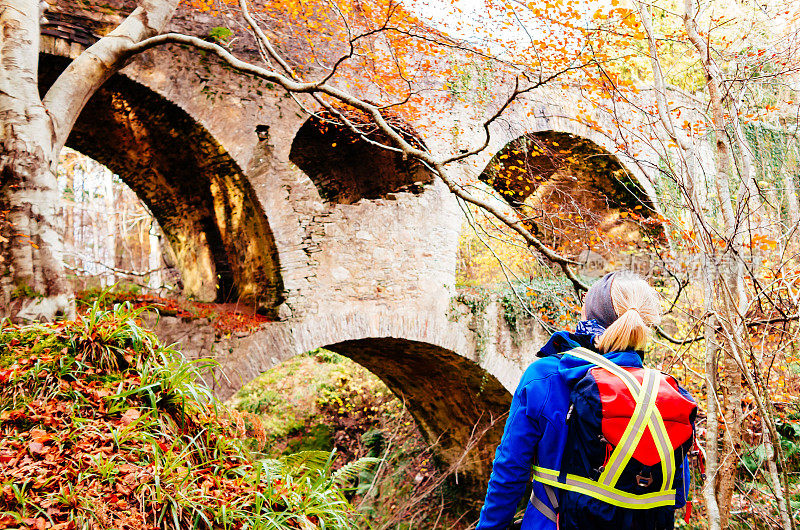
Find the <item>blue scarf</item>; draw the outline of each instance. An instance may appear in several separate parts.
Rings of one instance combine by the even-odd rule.
[[[575,333],[577,334],[581,334],[597,336],[601,335],[605,330],[606,328],[601,325],[596,319],[591,319],[578,322]]]

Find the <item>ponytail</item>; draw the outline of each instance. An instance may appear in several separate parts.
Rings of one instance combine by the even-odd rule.
[[[615,312],[619,316],[605,331],[597,340],[596,346],[600,352],[605,353],[612,351],[629,350],[642,351],[647,343],[651,326],[658,323],[661,317],[661,312],[659,294],[643,279],[634,273],[623,271],[614,275],[610,293]]]

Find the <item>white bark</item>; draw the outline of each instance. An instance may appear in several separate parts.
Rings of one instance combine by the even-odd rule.
[[[797,156],[796,149],[793,145],[787,148],[786,163],[782,168],[781,173],[784,185],[784,194],[787,204],[788,219],[791,227],[797,226],[800,222],[800,202],[798,199],[798,191],[795,184],[794,175],[797,165]]]
[[[150,224],[149,235],[149,270],[152,271],[149,277],[148,286],[155,291],[162,287],[162,283],[160,270],[161,264],[161,255],[162,255],[160,239],[157,232],[157,225],[153,219]]]
[[[122,67],[129,56],[128,51],[130,47],[143,40],[158,34],[165,28],[177,7],[179,0],[141,0],[139,6],[116,28],[85,51],[70,64],[49,89],[43,101],[44,105],[53,117],[55,137],[54,148],[59,151],[64,144],[81,111],[88,100],[105,81]]]
[[[174,12],[180,0],[144,0],[122,24],[75,59],[55,82],[43,100],[39,97],[38,85],[39,29],[40,8],[38,0],[0,0],[0,118],[0,211],[9,211],[0,231],[1,278],[11,278],[0,281],[0,310],[20,319],[48,319],[74,315],[74,302],[63,264],[63,236],[57,209],[60,197],[55,172],[59,153],[80,112],[93,93],[124,64],[131,46],[162,31]]]
[[[720,313],[729,319],[729,323],[736,328],[739,333],[743,333],[742,308],[745,302],[743,280],[743,264],[736,256],[742,256],[741,236],[733,210],[730,186],[733,170],[731,149],[727,139],[725,116],[720,73],[710,56],[710,51],[696,27],[697,6],[693,0],[684,0],[684,25],[689,39],[695,47],[705,71],[715,137],[716,154],[715,158],[716,168],[714,180],[724,224],[724,234],[734,252],[729,251],[721,257],[730,259],[721,261],[725,269],[721,271],[712,285],[717,288],[710,294],[714,297],[706,302],[721,324]],[[723,449],[732,452],[740,439],[739,433],[741,428],[738,422],[742,390],[736,367],[730,360],[732,344],[721,350],[723,357],[721,361],[722,370],[721,377],[726,388],[724,413],[727,423],[726,436],[723,440]],[[717,467],[714,480],[709,479],[704,491],[707,502],[711,500],[712,492],[716,498],[716,504],[719,509],[718,519],[713,521],[709,511],[709,527],[718,525],[727,528],[729,521],[730,503],[735,477],[735,465],[732,459],[726,458]],[[715,389],[709,389],[707,402],[717,399]],[[728,289],[723,289],[724,284],[728,284]],[[708,252],[714,252],[713,245]]]
[[[702,488],[703,497],[706,505],[707,519],[709,530],[721,530],[721,525],[720,507],[717,501],[715,486],[719,469],[719,427],[717,401],[717,360],[718,346],[716,340],[716,320],[714,315],[712,302],[714,294],[712,285],[716,282],[717,273],[715,264],[711,263],[711,259],[707,255],[704,261],[705,279],[703,283],[704,289],[705,309],[707,317],[704,326],[705,346],[706,412],[706,431],[705,450],[706,478]]]
[[[783,529],[788,530],[793,529],[791,518],[787,510],[787,504],[784,492],[783,484],[777,468],[775,456],[775,448],[772,443],[770,430],[766,420],[762,418],[762,430],[764,439],[765,451],[765,456],[767,463],[767,469],[766,474],[772,484],[772,489],[776,502]]]
[[[104,265],[107,270],[113,270],[115,264],[116,228],[115,224],[116,212],[114,197],[113,174],[108,169],[104,168],[102,177],[103,181],[103,189],[105,210],[103,218],[105,233],[104,235],[105,239],[103,246]],[[111,277],[105,284],[116,283],[117,279],[116,273]]]
[[[19,319],[50,319],[57,315],[73,315],[71,292],[63,268],[63,250],[57,209],[59,196],[55,171],[52,123],[38,95],[39,7],[37,0],[1,0],[0,5],[0,71],[0,188],[0,210],[9,211],[3,222],[3,265],[2,278],[11,278],[2,285],[0,300]]]
[[[759,233],[764,228],[766,221],[766,217],[765,213],[756,182],[756,173],[754,167],[752,148],[746,138],[742,124],[739,115],[739,107],[733,107],[730,112],[733,122],[734,136],[739,150],[741,161],[741,178],[746,196],[746,201],[749,212],[748,221],[751,225],[752,229]]]
[[[730,152],[725,125],[724,110],[722,104],[722,92],[720,81],[722,77],[716,64],[711,57],[709,48],[696,27],[697,7],[695,0],[684,0],[684,26],[690,41],[698,51],[700,58],[706,72],[706,85],[708,89],[712,115],[717,153],[715,160],[717,172],[714,180],[720,203],[720,209],[726,231],[729,237],[736,238],[736,221],[731,201],[730,183],[729,179],[732,173]]]

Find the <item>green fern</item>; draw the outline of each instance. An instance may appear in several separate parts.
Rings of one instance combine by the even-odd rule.
[[[369,457],[364,457],[348,463],[332,474],[332,479],[334,484],[341,487],[358,478],[364,471],[369,471],[372,466],[380,462],[381,458]]]

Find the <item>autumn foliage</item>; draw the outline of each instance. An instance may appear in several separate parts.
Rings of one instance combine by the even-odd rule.
[[[206,303],[180,298],[171,298],[130,290],[104,290],[87,290],[77,294],[79,305],[79,312],[86,314],[91,313],[94,304],[98,303],[100,308],[110,310],[118,303],[127,303],[136,310],[144,310],[156,316],[174,316],[186,321],[201,319],[207,319],[218,337],[228,336],[234,333],[251,333],[265,323],[270,321],[269,317],[257,313],[253,307],[242,303]]]
[[[355,517],[340,488],[353,474],[352,466],[330,476],[327,453],[301,453],[278,460],[259,460],[245,449],[246,423],[254,421],[217,403],[206,388],[194,382],[206,365],[185,363],[178,353],[162,346],[153,334],[137,325],[139,314],[128,305],[102,312],[96,304],[91,312],[77,321],[20,327],[6,325],[0,332],[0,528],[70,529],[237,528],[281,528],[354,527]]]

